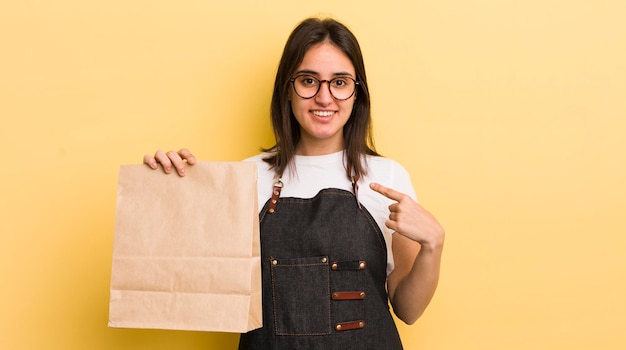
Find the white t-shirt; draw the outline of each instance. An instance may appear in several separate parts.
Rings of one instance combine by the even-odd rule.
[[[389,215],[389,207],[394,201],[370,189],[369,184],[375,182],[408,195],[416,200],[415,193],[408,173],[400,164],[390,159],[374,156],[366,156],[367,174],[359,180],[358,198],[361,203],[371,214],[379,226],[386,242],[388,255],[387,275],[394,269],[394,262],[391,247],[391,236],[394,232],[386,227],[385,223]],[[294,159],[296,172],[292,173],[288,167],[282,177],[284,186],[281,192],[281,197],[311,198],[318,194],[322,189],[331,188],[336,188],[353,192],[351,182],[346,173],[343,151],[320,156],[302,156],[296,155]],[[268,157],[266,152],[244,160],[247,161],[256,162],[258,171],[258,190],[259,210],[261,210],[272,194],[273,185],[277,180],[275,173],[263,159]]]

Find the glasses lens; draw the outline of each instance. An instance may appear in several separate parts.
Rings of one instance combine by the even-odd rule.
[[[316,95],[319,89],[320,82],[316,78],[309,76],[303,75],[295,78],[294,83],[294,87],[297,94],[301,97],[306,99],[311,98]]]
[[[350,98],[354,93],[356,87],[356,83],[353,79],[346,77],[338,77],[328,81],[321,81],[314,77],[305,75],[295,77],[293,81],[295,92],[301,97],[306,99],[314,97],[319,92],[321,83],[325,82],[329,84],[330,92],[335,99],[342,100]]]
[[[330,83],[330,90],[332,95],[337,99],[342,100],[347,99],[353,95],[355,88],[355,82],[351,78],[343,77],[339,77],[331,80]]]

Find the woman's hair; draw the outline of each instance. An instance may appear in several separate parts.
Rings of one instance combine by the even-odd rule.
[[[347,176],[359,178],[367,172],[363,155],[378,155],[375,150],[371,130],[371,119],[370,98],[362,54],[357,39],[345,25],[333,19],[308,18],[302,22],[293,30],[286,43],[277,71],[271,104],[271,120],[276,141],[275,146],[263,150],[271,153],[265,160],[280,177],[287,167],[293,167],[292,160],[295,154],[295,149],[300,139],[300,127],[292,111],[289,99],[291,86],[290,80],[303,60],[305,53],[314,45],[325,42],[329,42],[343,52],[350,60],[355,68],[357,84],[356,97],[351,115],[343,130],[345,154],[347,166]]]

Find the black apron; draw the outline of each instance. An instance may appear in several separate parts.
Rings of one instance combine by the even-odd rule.
[[[263,286],[263,327],[241,335],[239,349],[283,349],[287,350],[314,349],[332,350],[341,349],[365,349],[388,350],[402,349],[400,338],[388,306],[388,297],[385,285],[386,279],[387,249],[381,230],[368,211],[358,203],[354,194],[341,189],[323,189],[312,199],[292,198],[280,198],[272,214],[269,200],[260,213],[261,255]]]

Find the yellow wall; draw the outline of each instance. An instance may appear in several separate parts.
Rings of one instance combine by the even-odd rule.
[[[362,43],[372,90],[378,150],[404,164],[411,173],[421,202],[437,215],[448,231],[440,288],[426,315],[413,327],[400,326],[406,349],[626,349],[626,223],[626,24],[626,3],[619,0],[541,0],[519,1],[488,0],[356,1],[227,1],[60,1],[3,0],[0,5],[0,249],[0,348],[11,349],[234,349],[237,335],[170,331],[107,329],[110,268],[118,165],[140,162],[143,155],[160,148],[190,147],[202,160],[237,160],[256,153],[259,146],[270,146],[272,139],[267,116],[272,80],[283,43],[296,22],[311,14],[331,14],[348,23]]]

